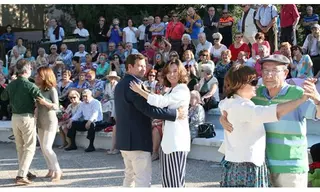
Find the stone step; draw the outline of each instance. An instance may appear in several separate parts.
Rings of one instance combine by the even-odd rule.
[[[195,138],[192,143],[191,147],[191,151],[189,153],[188,158],[192,159],[210,161],[216,162],[220,162],[223,156],[218,150],[224,138],[222,129],[216,128],[216,137],[207,139],[203,138]],[[110,149],[112,146],[112,133],[98,132],[96,134],[94,145],[95,144],[96,149]],[[14,142],[7,138],[12,135],[12,131],[10,122],[5,122],[3,120],[0,124],[0,142]],[[77,132],[76,141],[78,147],[85,148],[89,145],[89,141],[86,137],[87,132]],[[309,147],[316,143],[320,141],[320,135],[311,135],[307,134],[308,144]],[[58,132],[55,141],[54,145],[61,145],[62,143]],[[310,159],[310,153],[309,155],[309,161]],[[81,150],[83,149],[78,149]]]

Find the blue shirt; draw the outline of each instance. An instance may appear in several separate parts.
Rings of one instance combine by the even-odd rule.
[[[196,24],[195,26],[196,23],[202,24],[202,21],[199,19],[198,21],[197,19],[193,25],[192,32],[190,35],[192,40],[193,39],[198,39],[198,35],[200,32],[201,25],[199,28]],[[188,28],[191,26],[191,23],[187,21],[185,26]]]
[[[63,62],[69,70],[72,66],[72,61],[73,53],[72,51],[67,49],[65,52],[61,52],[60,54],[60,58],[61,57],[63,58]]]
[[[303,22],[310,22],[319,21],[319,17],[318,14],[314,14],[310,16],[306,15],[303,17]],[[305,26],[304,28],[308,30],[310,30],[310,26]]]
[[[62,41],[62,39],[65,35],[64,29],[61,27],[60,26],[59,33],[59,37],[57,40],[55,34],[54,35],[54,30],[51,26],[48,30],[48,34],[50,41],[50,42],[54,43],[57,42]]]
[[[14,46],[14,37],[15,39],[14,33],[5,33],[0,36],[0,40],[4,40],[5,44],[5,48],[8,49],[12,49]],[[8,39],[9,39],[9,41],[5,40]]]
[[[112,28],[110,37],[109,42],[114,42],[116,45],[120,42],[122,42],[122,36],[120,36],[118,31],[117,29],[113,29]],[[121,27],[120,29],[121,33],[123,30]]]

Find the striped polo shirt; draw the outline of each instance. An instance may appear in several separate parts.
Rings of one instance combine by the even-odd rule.
[[[303,18],[303,22],[308,22],[319,21],[319,17],[318,14],[312,14],[311,16],[305,15]],[[305,28],[310,30],[310,26],[305,26]]]
[[[308,171],[307,137],[306,136],[306,119],[316,119],[316,107],[312,100],[307,100],[305,103],[301,104],[298,108],[284,116],[277,122],[271,123],[265,123],[266,137],[267,141],[266,150],[267,163],[271,173],[304,173]],[[257,105],[267,106],[268,105],[282,103],[293,100],[298,99],[303,95],[303,91],[300,87],[284,84],[284,85],[278,95],[273,98],[270,97],[265,86],[261,86],[257,91],[257,96],[251,100]]]

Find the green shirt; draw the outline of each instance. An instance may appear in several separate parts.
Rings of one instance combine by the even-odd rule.
[[[12,108],[12,113],[15,114],[23,114],[27,113],[34,114],[35,106],[35,102],[38,96],[39,97],[43,97],[41,94],[40,89],[33,83],[32,83],[26,78],[20,76],[15,80],[13,81],[7,86],[5,90],[1,95],[1,99],[4,100],[9,100],[10,97],[10,104]]]
[[[279,121],[271,123],[266,123],[264,124],[266,132],[266,155],[269,168],[271,173],[306,173],[308,169],[307,141],[306,134],[306,119],[316,119],[316,107],[311,100],[307,100],[307,101],[291,112],[282,117]],[[266,87],[262,86],[257,90],[257,96],[251,99],[257,105],[261,105],[265,106],[282,103],[300,98],[303,94],[303,90],[296,86],[285,84],[276,97],[272,98],[269,95]]]

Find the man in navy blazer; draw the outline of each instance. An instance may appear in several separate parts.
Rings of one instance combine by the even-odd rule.
[[[116,128],[116,148],[120,150],[124,160],[125,168],[125,177],[123,183],[123,187],[133,187],[133,183],[137,187],[150,187],[151,185],[152,166],[151,162],[152,142],[152,131],[151,118],[173,121],[185,118],[186,114],[181,110],[163,109],[150,106],[144,98],[132,91],[129,87],[130,81],[143,82],[139,79],[144,76],[146,69],[145,57],[141,54],[132,54],[127,57],[126,66],[127,73],[121,81],[117,85],[115,89],[115,96]]]

